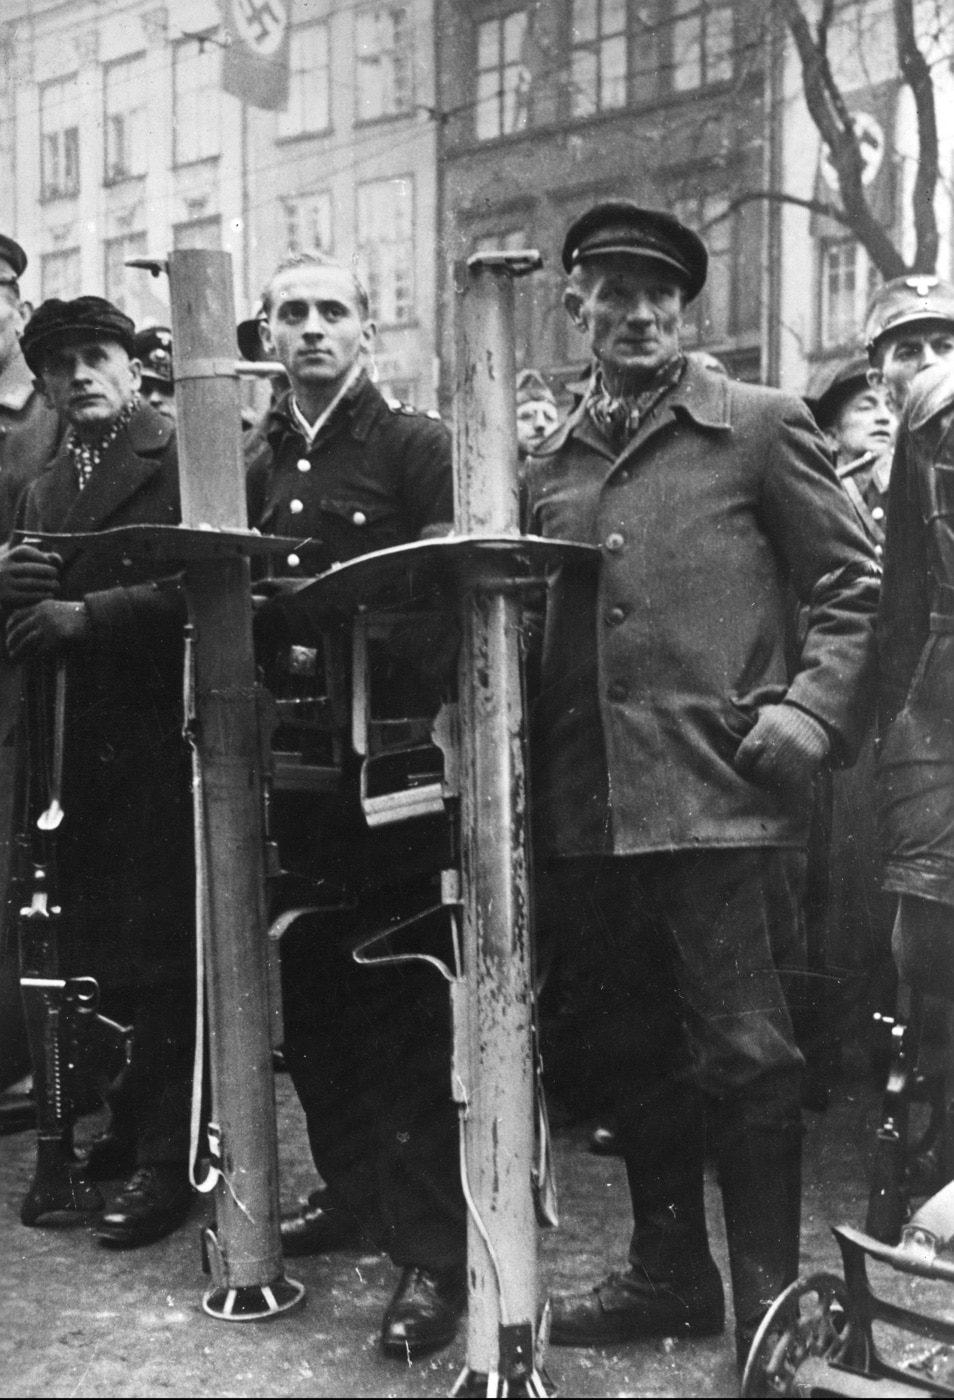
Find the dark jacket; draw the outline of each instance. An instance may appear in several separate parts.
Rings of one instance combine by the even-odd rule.
[[[63,436],[61,425],[56,413],[46,405],[34,388],[31,373],[22,354],[18,354],[0,375],[0,540],[6,539],[12,527],[17,504],[26,487],[51,460]]]
[[[289,393],[283,396],[246,438],[246,456],[249,524],[267,533],[311,538],[313,542],[297,551],[298,563],[281,562],[276,571],[291,576],[316,574],[335,562],[414,540],[453,522],[453,499],[450,434],[436,416],[384,398],[367,378],[359,381],[309,447],[291,414]]]
[[[879,718],[882,740],[878,764],[880,823],[888,889],[954,904],[954,571],[954,367],[942,365],[917,375],[898,440],[890,483],[884,578],[878,620],[880,667]]]
[[[185,974],[191,965],[194,900],[190,764],[182,733],[183,595],[177,581],[156,582],[156,567],[131,556],[104,555],[77,542],[62,549],[61,598],[86,601],[93,628],[92,642],[67,656],[67,715],[62,806],[67,814],[56,838],[61,900],[76,932],[74,971],[92,972],[105,984],[126,984]],[[175,426],[144,405],[108,449],[84,490],[79,491],[73,466],[64,449],[21,499],[16,525],[25,531],[87,533],[132,524],[180,522]],[[51,661],[30,662],[52,673]]]
[[[681,382],[650,415],[618,458],[580,405],[529,473],[531,528],[542,534],[600,546],[599,564],[564,566],[550,583],[542,667],[542,689],[535,720],[535,802],[545,851],[563,856],[608,852],[623,854],[728,846],[798,846],[805,840],[809,804],[742,779],[732,766],[736,750],[764,704],[788,700],[820,720],[830,735],[836,760],[850,762],[864,734],[873,679],[877,568],[871,546],[839,484],[823,440],[803,404],[774,390],[744,385],[711,374],[690,363]],[[790,679],[785,657],[789,588],[809,607],[809,624],[795,673]]]

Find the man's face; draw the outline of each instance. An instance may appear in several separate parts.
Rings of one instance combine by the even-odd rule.
[[[126,350],[116,342],[103,340],[77,341],[52,348],[46,355],[38,385],[51,407],[64,417],[80,436],[94,436],[112,423],[132,399],[141,384],[141,368],[138,360],[130,358]]]
[[[897,416],[889,403],[887,385],[875,384],[858,389],[845,400],[838,411],[829,433],[841,460],[850,461],[870,452],[883,456],[893,445],[898,423]]]
[[[556,405],[548,400],[531,400],[520,404],[517,408],[517,431],[518,447],[522,455],[531,451],[556,428],[559,418]]]
[[[261,331],[263,347],[284,365],[294,388],[307,387],[317,389],[332,388],[346,375],[364,351],[370,350],[374,329],[373,321],[365,320],[352,279],[345,270],[336,267],[304,266],[285,270],[272,283],[269,316]]]
[[[175,396],[173,387],[166,382],[154,379],[143,380],[143,397],[157,412],[170,419],[174,424],[177,420]]]
[[[564,299],[569,315],[589,339],[591,353],[605,369],[611,387],[617,390],[649,378],[679,350],[683,297],[681,283],[669,276],[661,265],[623,254],[612,254],[587,260],[577,284],[569,288]]]
[[[16,355],[19,342],[19,335],[23,328],[24,320],[21,303],[16,286],[14,269],[0,258],[0,371],[6,368]]]
[[[920,370],[934,364],[954,358],[954,324],[938,322],[933,324],[927,323],[902,329],[896,336],[890,336],[883,349],[880,370],[892,405],[898,414],[902,413],[915,374]]]

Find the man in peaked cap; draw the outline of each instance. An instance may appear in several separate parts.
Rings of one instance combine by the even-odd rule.
[[[138,331],[135,340],[135,354],[141,365],[142,392],[145,399],[155,410],[175,423],[176,413],[172,351],[172,333],[167,327],[153,326]]]
[[[899,415],[903,412],[912,380],[918,371],[936,363],[954,358],[954,285],[931,275],[915,274],[891,280],[875,292],[868,307],[865,324],[866,347],[872,368],[886,386],[895,412]]]
[[[0,556],[0,620],[7,654],[36,678],[49,663],[66,663],[65,757],[62,784],[63,821],[56,836],[60,902],[68,914],[70,937],[59,950],[62,975],[93,975],[99,981],[104,1013],[135,1028],[132,1056],[123,1080],[111,1089],[112,1130],[92,1149],[87,1172],[96,1179],[128,1178],[96,1229],[101,1242],[119,1248],[149,1243],[181,1224],[192,1198],[188,1169],[193,1030],[194,890],[190,758],[180,729],[185,600],[176,580],[159,581],[153,564],[85,549],[79,540],[55,551],[19,543]],[[49,467],[28,488],[17,507],[16,528],[34,534],[84,534],[132,524],[176,524],[181,520],[174,425],[141,401],[133,322],[107,300],[87,295],[71,301],[52,299],[40,306],[23,333],[23,352],[46,402],[68,423],[68,435]],[[18,744],[18,762],[42,773],[25,742]],[[34,829],[35,810],[20,813],[25,833]]]
[[[723,1287],[708,1245],[703,1186],[707,1142],[715,1144],[728,1238],[738,1353],[743,1361],[765,1310],[798,1273],[802,1058],[795,1043],[777,966],[800,961],[795,857],[806,842],[812,782],[825,757],[850,762],[863,733],[866,689],[873,665],[877,571],[872,550],[835,475],[826,444],[802,403],[777,391],[716,376],[683,354],[680,343],[682,309],[704,286],[708,255],[697,235],[666,213],[615,200],[591,209],[569,229],[564,247],[566,311],[589,342],[594,371],[581,403],[528,467],[527,484],[532,533],[596,545],[599,564],[565,564],[550,582],[533,754],[536,840],[564,917],[562,957],[575,989],[587,1051],[614,1092],[634,1215],[628,1267],[590,1291],[554,1299],[551,1338],[557,1345],[590,1345],[720,1331],[724,1324]],[[789,580],[811,611],[797,673],[788,675],[785,636]]]

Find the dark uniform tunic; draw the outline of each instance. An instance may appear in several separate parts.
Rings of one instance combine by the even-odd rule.
[[[315,1163],[337,1199],[400,1264],[444,1269],[464,1263],[465,1213],[459,1178],[456,1114],[449,1095],[449,1032],[446,987],[437,973],[415,964],[377,970],[355,965],[350,953],[356,938],[435,903],[434,875],[451,859],[444,819],[419,818],[370,832],[359,809],[357,763],[346,760],[341,791],[333,797],[277,792],[273,798],[274,825],[283,865],[328,881],[346,908],[297,923],[282,945],[286,1059],[304,1109]],[[247,439],[249,521],[260,530],[308,539],[277,571],[295,576],[315,574],[332,563],[450,529],[453,512],[450,438],[438,418],[388,401],[363,377],[309,445],[284,396]],[[448,954],[427,942],[446,933],[425,925],[413,945]]]
[[[194,965],[194,872],[190,761],[182,734],[183,594],[176,583],[157,584],[154,568],[139,560],[99,554],[79,544],[62,549],[61,599],[85,601],[92,625],[92,641],[67,655],[67,700],[62,804],[66,815],[55,839],[60,893],[71,937],[62,952],[65,974],[93,974],[101,985],[105,1014],[136,1022],[132,1073],[112,1104],[117,1131],[137,1137],[140,1164],[187,1159],[194,1007],[190,988]],[[178,524],[180,513],[174,425],[143,405],[107,449],[82,492],[65,447],[21,499],[15,525],[21,530],[56,533],[86,533],[132,524]],[[52,674],[52,662],[44,658],[28,663]]]

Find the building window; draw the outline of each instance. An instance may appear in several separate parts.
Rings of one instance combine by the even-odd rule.
[[[711,0],[675,0],[675,16],[672,33],[672,79],[674,89],[681,91],[728,80],[733,76],[733,55],[734,43],[732,6]]]
[[[477,36],[477,84],[476,133],[478,140],[489,140],[524,129],[528,122],[530,78],[525,56],[528,28],[526,11],[520,10],[479,24]]]
[[[414,227],[414,185],[411,177],[370,182],[358,186],[357,197],[357,219],[359,254],[375,316],[381,325],[401,325],[414,321],[413,233]]]
[[[80,178],[79,159],[79,130],[78,126],[79,94],[76,76],[43,85],[40,92],[41,162],[41,198],[45,200],[76,196],[79,191]]]
[[[111,64],[104,70],[104,96],[105,184],[111,184],[146,173],[146,136],[145,119],[146,77],[144,61],[140,56]]]
[[[357,120],[367,121],[404,114],[413,109],[412,31],[407,7],[390,5],[359,12],[356,18],[357,90]]]
[[[194,41],[181,43],[175,47],[173,60],[174,82],[174,164],[182,165],[218,156],[220,149],[220,52],[213,44],[202,48]]]
[[[176,250],[188,248],[192,249],[221,250],[222,244],[221,217],[213,216],[180,223],[173,225],[173,246]]]
[[[688,226],[700,230],[708,249],[709,259],[706,283],[702,291],[684,310],[682,339],[687,346],[724,344],[740,337],[756,337],[759,331],[761,302],[760,277],[751,275],[751,269],[758,269],[761,261],[761,224],[756,206],[749,204],[727,215],[730,195],[695,196],[675,201],[672,210]]]
[[[287,109],[278,115],[278,137],[289,137],[329,130],[331,123],[329,61],[329,35],[327,23],[316,23],[292,31],[290,41],[289,95]]]
[[[80,250],[76,247],[42,255],[41,260],[41,290],[43,300],[53,297],[70,300],[78,296],[81,290],[81,277]]]
[[[574,117],[585,117],[602,110],[625,106],[627,99],[627,0],[573,0],[571,26],[571,109]]]
[[[878,273],[862,246],[851,240],[826,242],[821,245],[821,278],[820,341],[822,349],[857,345],[868,299],[878,283]]]
[[[104,282],[106,298],[123,311],[129,311],[130,301],[129,293],[132,289],[131,278],[141,281],[145,275],[141,270],[129,269],[125,265],[127,259],[146,256],[147,250],[147,235],[143,232],[124,235],[104,241]]]
[[[285,240],[288,253],[314,250],[329,253],[332,247],[332,199],[329,191],[322,191],[315,194],[299,196],[283,200],[285,219]]]

